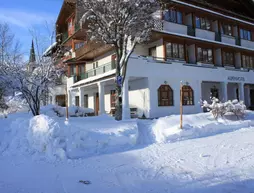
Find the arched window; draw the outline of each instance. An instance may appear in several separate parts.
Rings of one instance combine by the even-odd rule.
[[[168,85],[161,85],[158,90],[158,106],[172,106],[174,105],[173,98],[173,92],[172,88]]]
[[[193,89],[189,86],[183,86],[182,91],[183,92],[182,95],[183,93],[182,98],[182,102],[184,106],[193,105],[194,105],[194,94]]]

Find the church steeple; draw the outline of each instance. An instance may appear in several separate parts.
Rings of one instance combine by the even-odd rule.
[[[36,61],[35,54],[34,43],[32,39],[32,46],[31,44],[30,54],[29,63],[35,63]]]

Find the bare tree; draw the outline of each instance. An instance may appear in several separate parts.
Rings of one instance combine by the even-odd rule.
[[[6,102],[4,97],[13,93],[13,89],[8,86],[10,85],[5,84],[4,77],[4,72],[6,72],[5,66],[10,63],[15,64],[17,64],[21,59],[22,61],[22,55],[20,49],[20,45],[19,41],[16,40],[14,35],[11,31],[9,27],[6,23],[0,23],[0,70],[1,68],[0,75],[0,109],[6,109],[7,107]]]
[[[15,42],[14,36],[11,32],[7,24],[3,24],[5,25],[0,25],[0,46],[1,48],[0,53],[1,57],[0,70],[0,79],[1,83],[10,89],[20,92],[25,99],[33,115],[35,116],[40,114],[40,109],[41,103],[46,95],[45,94],[50,86],[55,83],[55,81],[62,73],[62,68],[57,66],[53,65],[51,58],[44,58],[40,57],[39,61],[34,60],[33,69],[29,70],[27,67],[28,63],[22,59],[22,55],[19,51],[19,44]]]
[[[51,60],[43,60],[36,64],[36,68],[32,71],[27,71],[27,64],[22,64],[14,65],[9,63],[3,66],[5,70],[4,75],[4,80],[5,84],[12,88],[16,91],[21,92],[23,96],[26,100],[33,115],[35,116],[40,114],[40,110],[41,102],[44,100],[45,94],[48,90],[48,89],[55,81],[60,75],[62,73],[60,69],[53,65],[52,64]]]
[[[120,78],[122,81],[116,82],[116,120],[122,120],[122,106],[121,101],[122,87],[124,83],[127,70],[127,66],[129,58],[138,43],[144,42],[148,40],[152,29],[154,25],[153,18],[153,14],[161,7],[157,1],[145,0],[78,0],[77,6],[83,14],[80,21],[84,26],[84,22],[88,27],[87,34],[90,40],[94,41],[103,42],[114,47],[117,58],[116,65],[116,80]]]

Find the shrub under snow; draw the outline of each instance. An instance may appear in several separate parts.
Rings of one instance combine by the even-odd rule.
[[[219,99],[215,98],[212,98],[212,103],[210,104],[206,101],[203,102],[203,108],[205,108],[212,113],[216,120],[219,117],[224,117],[225,114],[229,113],[233,113],[237,118],[241,118],[245,115],[246,107],[243,101],[234,100],[232,101],[230,100],[224,103],[220,102]]]
[[[49,105],[41,108],[41,113],[44,114],[51,116],[52,115],[56,115],[60,117],[64,117],[66,114],[66,107],[64,107],[53,105]],[[94,110],[89,108],[85,108],[76,106],[71,106],[67,108],[69,109],[68,110],[69,116],[74,117],[85,117],[89,115],[90,114],[94,113]]]

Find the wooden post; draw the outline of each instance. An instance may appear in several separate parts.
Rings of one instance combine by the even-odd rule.
[[[182,102],[183,96],[183,85],[181,81],[180,92],[180,129],[183,129],[183,100]]]
[[[66,121],[68,121],[69,114],[68,109],[68,93],[67,84],[66,87]]]

